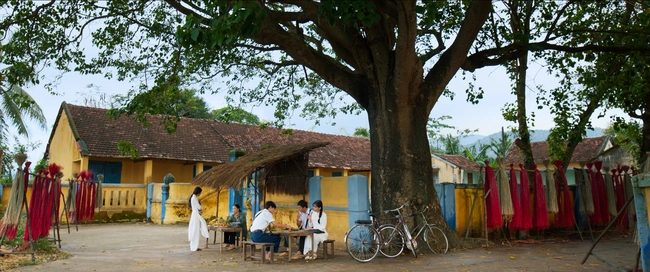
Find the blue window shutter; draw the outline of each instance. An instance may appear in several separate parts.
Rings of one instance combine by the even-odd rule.
[[[112,183],[117,184],[121,183],[121,173],[122,163],[120,162],[93,161],[89,161],[88,169],[93,172],[95,178],[96,180],[97,175],[102,174],[104,175],[103,183]]]
[[[338,177],[342,176],[342,172],[332,172],[332,177]]]

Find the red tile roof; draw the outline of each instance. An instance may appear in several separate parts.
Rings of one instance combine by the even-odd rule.
[[[610,140],[609,136],[599,136],[601,137],[587,138],[583,139],[576,147],[571,159],[571,162],[589,161],[596,157],[601,152],[605,149],[607,144]],[[548,142],[544,141],[542,142],[535,142],[531,143],[531,147],[535,163],[538,164],[543,164],[545,160],[550,160],[550,156],[547,152],[548,148]],[[513,144],[506,156],[505,165],[523,163],[523,157],[518,147]]]
[[[328,142],[332,144],[310,151],[309,167],[349,169],[355,171],[370,171],[370,143],[368,139],[362,138],[327,134],[298,130],[293,130],[292,135],[282,134],[283,130],[275,128],[260,129],[258,126],[233,123],[228,124],[212,120],[204,119],[181,118],[177,125],[177,131],[170,135],[159,125],[163,116],[148,116],[147,120],[154,125],[150,128],[143,128],[129,116],[122,116],[114,120],[105,117],[108,110],[69,104],[63,102],[59,115],[66,111],[72,121],[72,127],[76,128],[77,140],[84,140],[90,156],[103,157],[122,157],[116,147],[119,141],[129,141],[136,149],[142,159],[163,159],[223,163],[229,161],[228,152],[238,147],[248,154],[258,151],[265,145],[273,145],[300,144],[312,142]]]
[[[478,172],[480,172],[480,165],[474,162],[463,156],[459,155],[436,154],[435,154],[437,156],[448,162],[457,166],[467,171]]]

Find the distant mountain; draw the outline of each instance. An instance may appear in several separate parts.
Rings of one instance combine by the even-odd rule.
[[[487,136],[475,135],[471,135],[461,140],[461,145],[468,147],[474,146],[485,145],[490,143],[492,139],[498,142],[501,137],[501,132],[497,132]],[[531,142],[535,142],[546,141],[550,133],[550,130],[531,130]],[[586,138],[598,137],[603,135],[603,128],[594,128],[594,131],[588,129]],[[515,139],[512,132],[506,132],[506,133],[512,141]],[[476,139],[474,142],[464,140],[471,138]],[[487,155],[491,156],[494,154],[489,154]]]
[[[459,141],[462,146],[468,146],[473,144],[478,141],[487,137],[488,136],[473,134],[460,139],[460,141]]]

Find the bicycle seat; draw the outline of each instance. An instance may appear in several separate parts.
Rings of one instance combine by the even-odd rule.
[[[372,220],[357,220],[356,219],[355,224],[372,224]]]

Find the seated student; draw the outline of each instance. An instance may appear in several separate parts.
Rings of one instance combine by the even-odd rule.
[[[307,218],[308,214],[312,211],[308,208],[308,204],[305,200],[301,200],[297,203],[298,209],[297,220],[296,222],[300,229],[312,228],[312,226]],[[299,236],[298,239],[298,250],[292,259],[300,259],[304,258],[303,251],[306,238],[305,236]]]
[[[318,245],[322,242],[328,239],[328,234],[326,230],[327,221],[327,217],[323,210],[322,200],[316,200],[313,204],[313,211],[308,215],[308,219],[314,227],[308,228],[305,229],[310,230],[318,230],[318,232],[315,232],[313,236],[314,244],[313,252],[311,255],[312,247],[312,236],[307,236],[304,246],[304,250],[303,250],[306,260],[315,260],[317,256]]]
[[[241,213],[240,204],[234,204],[232,208],[233,214],[229,216],[227,221],[231,223],[236,222],[240,224],[237,226],[242,228],[242,233],[243,237],[247,237],[246,220],[246,216]],[[230,250],[234,248],[236,239],[238,239],[239,232],[224,232],[224,243],[223,247],[225,247]]]
[[[257,243],[261,243],[265,242],[274,244],[273,252],[278,252],[281,238],[277,235],[271,235],[264,232],[270,223],[275,227],[290,230],[291,226],[276,222],[273,217],[273,213],[275,212],[276,208],[276,204],[272,201],[267,201],[265,204],[265,209],[258,212],[255,216],[252,223],[250,230],[250,236],[252,241]],[[271,255],[270,251],[266,251],[266,259],[269,260]]]

